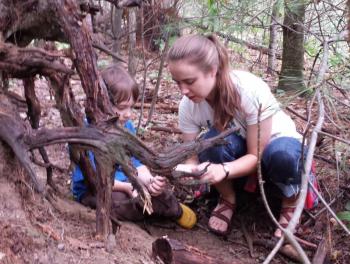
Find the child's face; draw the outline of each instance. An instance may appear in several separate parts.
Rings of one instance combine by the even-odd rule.
[[[126,100],[119,103],[115,106],[114,104],[113,107],[113,111],[119,116],[118,123],[118,124],[122,126],[124,125],[126,121],[130,119],[131,115],[132,106],[134,105],[134,101],[132,97],[132,95],[129,100]]]

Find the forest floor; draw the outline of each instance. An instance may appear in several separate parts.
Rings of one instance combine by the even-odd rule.
[[[73,201],[70,189],[70,164],[66,144],[51,146],[47,148],[51,162],[57,166],[54,173],[54,180],[61,193],[60,203],[55,206],[26,188],[21,188],[17,182],[0,177],[0,263],[141,263],[161,263],[152,258],[152,242],[163,235],[176,239],[185,244],[193,246],[215,258],[238,263],[262,263],[270,251],[269,244],[275,227],[267,214],[259,195],[243,193],[239,198],[238,209],[234,219],[232,231],[226,240],[207,231],[207,223],[210,210],[215,204],[206,196],[194,202],[191,190],[183,188],[174,188],[179,200],[188,203],[198,214],[198,224],[191,230],[183,229],[172,222],[153,222],[147,221],[137,224],[124,221],[115,234],[117,244],[111,247],[95,237],[95,214],[93,210],[87,209]],[[340,165],[349,168],[349,153],[347,148],[329,138],[321,137],[316,150],[317,176],[322,193],[328,202],[335,198],[332,208],[337,212],[344,210],[344,206],[350,199],[349,194],[350,178],[340,169]],[[343,230],[333,222],[330,215],[325,212],[310,222],[310,214],[314,215],[322,209],[324,205],[320,205],[309,213],[303,213],[301,228],[298,232],[298,236],[318,246],[323,238],[330,242],[328,261],[332,263],[350,263],[350,241]],[[162,153],[168,148],[180,143],[180,137],[177,132],[177,112],[163,107],[155,109],[151,124],[146,128],[142,128],[140,135],[143,141],[151,148]],[[58,112],[45,80],[39,78],[36,82],[36,90],[42,105],[42,114],[41,127],[53,128],[62,126]],[[172,82],[166,70],[159,92],[158,105],[177,107],[181,94]],[[305,98],[295,97],[290,101],[291,95],[278,93],[279,100],[303,117],[307,116]],[[148,103],[155,85],[157,69],[155,68],[149,72],[147,82],[147,101]],[[72,83],[77,101],[83,106],[84,94],[77,78]],[[337,136],[349,139],[350,129],[338,131],[330,121],[326,120],[325,127],[337,132]],[[11,89],[23,97],[23,90],[21,82],[12,82]],[[296,122],[300,132],[306,127],[306,122],[288,111]],[[338,116],[349,118],[349,109],[337,104]],[[271,263],[292,263],[288,258],[278,255]],[[46,176],[44,168],[36,167],[38,176],[44,181]],[[275,88],[276,79],[262,74],[262,77]],[[317,249],[305,247],[307,253],[311,260]],[[334,151],[335,145],[339,150],[338,175]],[[140,111],[135,109],[133,119],[137,125]],[[317,116],[317,107],[310,111],[314,121]],[[148,118],[148,107],[142,116],[143,124]],[[337,96],[340,100],[345,100],[335,89],[333,96]],[[249,249],[248,240],[255,240],[254,245]],[[141,73],[137,77],[139,83],[142,78]],[[169,131],[159,131],[159,127],[164,128]],[[252,69],[259,74],[260,69]],[[251,70],[242,65],[242,69]],[[303,225],[308,221],[310,225]]]

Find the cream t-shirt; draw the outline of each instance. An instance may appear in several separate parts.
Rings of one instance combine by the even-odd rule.
[[[248,72],[235,70],[231,72],[231,78],[239,92],[241,97],[241,107],[242,111],[238,112],[232,121],[231,126],[239,128],[239,132],[245,139],[246,135],[247,126],[259,123],[258,122],[258,113],[259,105],[262,104],[261,121],[272,116],[272,123],[271,140],[283,136],[293,137],[301,140],[302,137],[296,130],[295,124],[291,118],[281,110],[279,104],[273,95],[268,85],[260,78]],[[202,128],[206,128],[213,125],[214,113],[213,109],[205,99],[199,103],[192,102],[188,97],[184,96],[181,101],[179,107],[179,128],[184,133],[199,133]]]

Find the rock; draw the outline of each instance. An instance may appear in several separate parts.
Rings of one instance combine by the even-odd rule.
[[[114,234],[109,234],[107,238],[105,244],[105,248],[107,252],[111,253],[115,250],[116,246],[116,239]]]
[[[65,247],[66,246],[62,243],[59,243],[57,247],[60,251],[63,251]]]

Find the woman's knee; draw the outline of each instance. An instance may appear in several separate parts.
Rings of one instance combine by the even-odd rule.
[[[302,150],[301,147],[301,143],[297,139],[291,138],[283,137],[274,140],[266,147],[263,153],[262,160],[262,167],[264,176],[273,182],[277,182],[287,184],[299,184],[301,181],[301,154]]]
[[[199,153],[198,157],[200,162],[210,161],[211,162],[218,163],[232,161],[246,154],[246,141],[242,137],[234,133],[224,138],[226,139],[227,144],[216,146],[211,147]],[[214,128],[212,128],[200,138],[202,139],[208,139],[216,136],[221,133]]]

